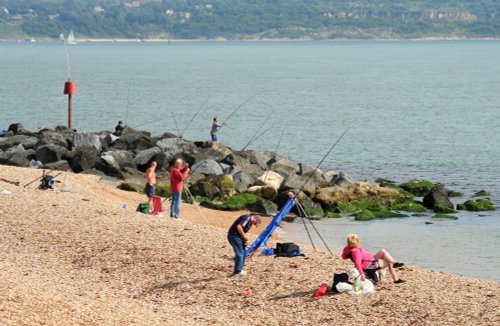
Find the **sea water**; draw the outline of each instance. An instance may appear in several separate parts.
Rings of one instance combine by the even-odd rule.
[[[480,189],[488,190],[496,206],[500,207],[500,41],[367,42],[198,42],[144,43],[83,43],[68,47],[67,60],[63,43],[20,43],[0,42],[0,129],[6,129],[9,123],[20,122],[29,130],[67,124],[67,98],[63,93],[64,82],[69,78],[77,83],[77,94],[73,96],[73,127],[81,131],[112,130],[120,119],[128,125],[159,135],[168,130],[191,140],[208,140],[212,117],[217,116],[228,124],[219,133],[220,142],[235,149],[242,149],[255,136],[270,128],[246,148],[275,151],[314,167],[343,132],[350,129],[321,166],[323,170],[345,171],[355,179],[373,181],[379,176],[402,183],[414,177],[443,183],[450,189],[464,192],[466,196],[453,200],[462,203]],[[316,222],[324,238],[334,251],[340,251],[349,232],[360,233],[364,247],[373,252],[383,247],[389,250],[400,261],[421,267],[500,281],[500,211],[481,213],[458,213],[459,220],[435,220],[430,216],[357,222],[348,216]],[[309,243],[302,224],[284,225],[282,231],[288,239]]]

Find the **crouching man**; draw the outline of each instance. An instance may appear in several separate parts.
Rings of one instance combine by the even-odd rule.
[[[235,260],[234,271],[233,275],[243,276],[247,274],[243,269],[245,261],[246,255],[246,244],[248,240],[247,232],[251,229],[252,225],[256,225],[257,226],[261,224],[261,217],[258,215],[245,214],[237,218],[230,228],[227,235],[228,240],[232,247],[235,253]]]

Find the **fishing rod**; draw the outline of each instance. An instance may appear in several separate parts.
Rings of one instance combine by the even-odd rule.
[[[255,137],[245,145],[241,151],[244,151],[247,147],[253,143],[263,135],[267,133],[267,132],[273,128],[273,126],[270,126],[258,135]]]
[[[222,124],[222,125],[226,124],[229,119],[238,111],[249,101],[257,96],[270,91],[266,90],[264,91],[262,91],[251,96],[246,98],[237,108],[230,113]]]
[[[287,121],[284,125],[276,147],[274,152],[276,157],[276,153],[277,153],[281,143],[283,137],[289,122]],[[269,166],[268,165],[265,174],[264,183],[265,181],[266,183],[269,170]]]
[[[180,139],[181,137],[182,139],[183,135],[190,125],[194,120],[206,103],[208,101],[209,97],[208,96],[202,104],[201,104],[199,108],[191,119],[183,130],[180,135]]]
[[[321,160],[316,167],[312,172],[309,177],[302,186],[297,193],[297,197],[303,190],[314,174],[319,168],[319,167],[328,156],[335,147],[339,142],[345,135],[351,127],[350,125],[341,135],[331,147]]]
[[[177,121],[174,114],[172,113],[171,112],[171,116],[174,121],[175,125],[178,135],[180,135],[180,131],[178,125]],[[180,136],[178,137],[182,138]]]
[[[129,108],[130,100],[129,102],[130,96],[130,82],[128,83],[127,98],[126,112],[125,117],[125,126],[127,126],[128,120]]]
[[[267,121],[268,121],[272,114],[272,112],[263,120],[265,121],[261,124],[260,124],[259,128],[257,128],[255,132],[246,144],[241,150],[242,151],[244,151],[250,144],[254,142],[257,137],[257,135],[260,131],[265,125]],[[266,132],[268,130],[267,128]]]

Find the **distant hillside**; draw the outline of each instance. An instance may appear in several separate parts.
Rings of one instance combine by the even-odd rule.
[[[424,0],[420,1],[400,0],[194,0],[144,0],[140,1],[100,0],[0,0],[0,38],[58,38],[60,34],[73,29],[77,38],[148,38],[171,39],[212,39],[216,38],[237,39],[285,38],[334,39],[357,39],[388,38],[464,37],[475,38],[500,37],[500,0]]]

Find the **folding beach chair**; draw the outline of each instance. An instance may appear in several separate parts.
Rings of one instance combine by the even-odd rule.
[[[153,196],[152,199],[153,206],[151,211],[150,214],[153,215],[157,215],[162,212],[163,212],[163,210],[161,198],[160,196]]]

